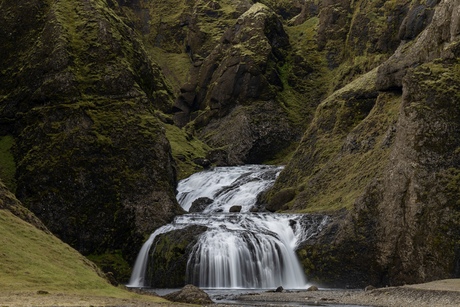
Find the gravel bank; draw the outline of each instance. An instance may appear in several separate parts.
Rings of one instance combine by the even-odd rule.
[[[370,291],[356,290],[328,290],[289,292],[280,293],[270,292],[256,293],[238,296],[238,304],[226,304],[229,306],[317,306],[339,305],[379,306],[398,307],[404,306],[429,307],[447,307],[460,306],[460,280],[444,280],[426,284],[375,289]],[[219,304],[219,306],[227,306],[224,304]]]

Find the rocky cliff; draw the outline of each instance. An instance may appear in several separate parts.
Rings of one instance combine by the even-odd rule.
[[[289,210],[334,212],[336,220],[319,240],[307,244],[298,252],[310,277],[337,285],[363,286],[367,283],[382,285],[396,285],[459,276],[459,234],[456,174],[459,166],[457,150],[458,144],[459,52],[459,4],[455,1],[428,1],[407,4],[400,7],[405,16],[399,25],[400,44],[387,60],[370,72],[358,77],[323,100],[298,149],[267,198],[268,208],[274,210]],[[404,5],[403,1],[393,1],[392,5]]]
[[[133,260],[146,235],[170,220],[181,211],[174,198],[176,176],[169,143],[155,112],[169,108],[173,99],[158,66],[151,60],[135,34],[107,5],[106,1],[25,1],[15,2],[1,1],[2,12],[0,39],[2,43],[0,66],[2,70],[0,91],[2,135],[14,136],[15,144],[12,150],[16,166],[16,196],[44,222],[51,231],[85,255],[117,252],[129,261]]]
[[[118,254],[131,263],[142,241],[150,232],[182,212],[174,199],[176,180],[212,164],[277,163],[288,164],[273,188],[260,199],[269,211],[326,212],[335,220],[316,242],[307,242],[298,252],[307,273],[313,279],[341,286],[402,284],[460,275],[458,208],[458,128],[460,7],[455,0],[374,0],[225,1],[145,0],[26,1],[2,2],[0,22],[0,160],[0,175],[21,201],[40,218],[50,230],[82,252],[104,261]]]

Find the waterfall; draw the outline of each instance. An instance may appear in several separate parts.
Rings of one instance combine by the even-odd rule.
[[[170,224],[160,228],[152,234],[140,251],[128,286],[133,287],[149,286],[145,276],[147,269],[149,251],[157,235],[183,228],[190,225],[201,225],[207,227],[207,231],[202,234],[192,249],[188,259],[186,275],[189,283],[205,288],[275,288],[279,286],[289,289],[305,288],[307,281],[294,251],[300,243],[317,234],[328,222],[327,216],[292,214],[250,213],[259,193],[271,186],[282,168],[269,166],[250,165],[235,167],[221,167],[195,174],[179,182],[177,199],[185,210],[189,210],[195,200],[205,197],[211,201],[202,212],[179,216]],[[241,206],[241,213],[228,213],[232,206]]]

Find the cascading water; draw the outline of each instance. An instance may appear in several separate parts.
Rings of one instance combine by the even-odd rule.
[[[141,287],[149,285],[146,279],[147,262],[149,251],[157,235],[194,225],[207,226],[207,231],[202,234],[193,248],[188,259],[187,268],[187,281],[203,288],[275,288],[279,286],[290,289],[305,288],[306,280],[295,253],[298,244],[317,234],[327,222],[327,216],[286,214],[250,213],[259,193],[271,186],[282,168],[268,166],[251,165],[236,167],[221,167],[195,174],[179,183],[177,199],[183,208],[189,210],[194,200],[205,197],[212,201],[202,212],[178,216],[172,223],[157,230],[142,247],[137,260],[128,287]],[[241,206],[241,213],[228,213],[232,206]]]

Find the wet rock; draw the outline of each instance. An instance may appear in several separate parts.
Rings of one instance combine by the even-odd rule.
[[[207,227],[193,225],[182,229],[175,230],[162,234],[158,235],[155,239],[149,254],[149,259],[147,271],[147,281],[146,285],[159,288],[178,288],[187,285],[187,265],[189,258],[191,252],[200,235],[207,230]]]
[[[241,211],[242,207],[243,206],[234,205],[236,206],[232,206],[229,210],[230,213],[236,213]]]
[[[318,291],[319,290],[317,286],[311,285],[313,286],[308,287],[307,290],[308,291]]]
[[[280,292],[278,293],[284,292],[284,288],[281,286],[277,287],[275,290],[275,292]]]
[[[200,197],[192,202],[192,204],[189,210],[190,213],[194,213],[203,212],[208,206],[214,202],[215,201],[211,199],[206,197]]]
[[[193,160],[194,163],[201,166],[205,169],[209,168],[211,164],[211,163],[208,159],[202,158],[197,158]]]
[[[190,284],[185,286],[179,291],[178,291],[162,296],[166,299],[175,302],[204,305],[207,304],[213,304],[213,302],[207,293],[195,286]]]

